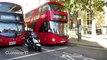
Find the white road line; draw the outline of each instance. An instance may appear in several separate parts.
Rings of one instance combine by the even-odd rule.
[[[42,47],[43,50],[50,50],[45,48],[44,48]]]
[[[63,53],[61,57],[68,60],[78,60],[76,59],[85,60],[95,60],[95,59],[84,56],[82,54],[74,53],[70,54],[72,53],[63,52]]]
[[[35,53],[27,55],[17,57],[6,59],[4,60],[14,60],[23,58],[32,56],[37,55],[44,53],[53,52],[53,51],[62,50],[67,48],[69,47],[63,47],[61,48],[49,50],[39,53]]]

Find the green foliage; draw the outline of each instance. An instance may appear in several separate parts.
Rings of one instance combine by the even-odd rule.
[[[96,1],[94,1],[93,8],[94,6],[95,10],[99,11],[103,11],[103,8],[101,8],[105,5],[104,1],[98,0]]]
[[[103,2],[105,1],[99,0],[58,0],[60,1],[57,0],[55,1],[62,2],[67,8],[67,9],[72,11],[72,9],[75,9],[76,11],[77,8],[81,10],[89,10],[89,7],[88,6],[90,5],[90,1],[91,1],[91,5],[94,10],[99,11],[103,11],[103,7],[106,3],[107,5],[107,3]],[[80,9],[80,7],[81,7],[81,8]]]
[[[68,10],[69,10],[73,7],[72,0],[61,0],[58,2],[61,2],[65,5]]]

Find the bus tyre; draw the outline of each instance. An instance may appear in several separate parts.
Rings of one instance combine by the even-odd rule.
[[[36,50],[39,52],[43,51],[41,50],[41,46],[36,46]]]

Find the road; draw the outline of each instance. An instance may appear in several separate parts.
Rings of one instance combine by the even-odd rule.
[[[72,44],[67,44],[63,45],[53,45],[49,46],[45,45],[42,45],[42,52],[38,52],[30,49],[28,49],[23,45],[11,46],[5,47],[1,47],[0,50],[0,60],[107,60],[107,50],[103,49],[104,48],[99,48],[84,46]]]

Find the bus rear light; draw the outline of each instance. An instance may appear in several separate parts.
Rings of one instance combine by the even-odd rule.
[[[55,38],[52,38],[52,41],[55,42]]]

